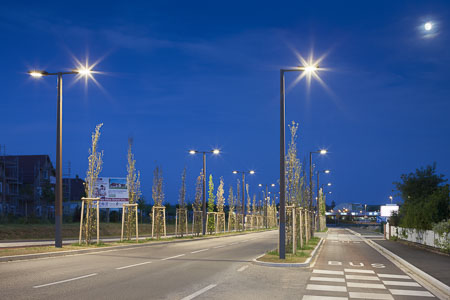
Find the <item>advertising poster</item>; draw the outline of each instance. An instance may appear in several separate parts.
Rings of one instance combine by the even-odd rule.
[[[94,196],[101,198],[99,205],[100,208],[122,208],[122,205],[128,203],[128,195],[127,182],[126,178],[106,177],[99,177],[96,182],[95,187]]]

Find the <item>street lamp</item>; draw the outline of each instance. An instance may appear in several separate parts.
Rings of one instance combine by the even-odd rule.
[[[319,177],[320,173],[322,173],[329,174],[331,171],[327,169],[328,170],[324,170],[320,171],[319,170],[316,172],[317,186],[316,184],[317,190],[317,198],[319,194]]]
[[[242,204],[243,228],[243,232],[245,229],[245,175],[246,173],[251,174],[255,174],[255,171],[254,170],[246,171],[239,171],[235,170],[231,173],[235,174],[239,174],[238,173],[242,174]]]
[[[305,66],[301,66],[289,69],[281,69],[280,72],[280,207],[279,214],[280,218],[279,225],[280,223],[279,232],[279,259],[285,259],[285,237],[286,217],[285,200],[286,196],[285,167],[285,102],[285,72],[302,72],[301,76],[305,75],[311,78],[319,68],[317,64],[310,64]]]
[[[325,149],[318,149],[320,150],[310,152],[310,173],[309,171],[310,179],[310,183],[309,187],[310,193],[310,197],[309,210],[312,210],[313,197],[312,182],[313,170],[312,157],[313,153],[316,154],[324,155],[327,154],[327,150]],[[315,223],[314,225],[314,229],[313,226],[310,226],[311,231],[311,235],[313,235],[315,226]],[[316,207],[317,205],[317,200],[316,202]]]
[[[190,149],[189,154],[194,155],[200,153],[204,154],[203,155],[203,165],[202,176],[203,178],[202,183],[203,187],[202,198],[202,234],[206,236],[206,216],[207,218],[206,209],[206,154],[209,153],[216,155],[220,154],[220,150],[218,149],[214,149],[209,151],[203,151],[191,150]]]
[[[268,192],[268,190],[269,184],[265,184],[265,190],[264,208],[264,219],[266,229],[268,227],[267,216],[268,198],[268,194],[271,192]],[[275,184],[271,183],[273,184],[270,184],[271,187],[275,187]],[[258,184],[259,187],[263,187],[264,185],[262,184]]]
[[[57,75],[57,124],[56,147],[56,172],[55,195],[55,247],[62,248],[62,201],[63,197],[62,178],[62,76],[70,74],[78,74],[87,78],[92,76],[92,67],[88,68],[81,68],[66,72],[60,72],[50,73],[46,71],[32,70],[27,73],[34,78],[40,78],[44,76]]]

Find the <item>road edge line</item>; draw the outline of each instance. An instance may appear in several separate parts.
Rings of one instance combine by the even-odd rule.
[[[449,300],[448,295],[450,295],[450,287],[446,285],[437,279],[426,273],[392,252],[374,242],[363,237],[362,235],[358,234],[352,230],[347,228],[348,231],[358,236],[367,244],[371,247],[389,260],[402,270],[429,290],[434,294],[441,300]]]

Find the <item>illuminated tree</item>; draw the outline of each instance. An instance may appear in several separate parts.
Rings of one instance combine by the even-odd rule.
[[[217,219],[217,226],[216,230],[219,232],[223,230],[224,230],[225,222],[225,217],[224,208],[223,210],[225,200],[224,195],[224,186],[223,177],[221,177],[219,186],[217,190],[217,212],[218,210]]]
[[[163,187],[163,179],[162,172],[161,168],[157,166],[154,171],[153,176],[152,197],[154,202],[154,206],[153,208],[155,212],[154,215],[154,228],[156,233],[156,237],[159,239],[164,233],[165,225],[164,223],[165,217],[164,215],[165,211],[164,209],[159,209],[163,207],[164,196]]]
[[[214,188],[213,178],[212,174],[210,174],[209,181],[208,201],[208,212],[214,212],[215,203]],[[215,219],[214,217],[210,217],[209,219],[208,217],[208,223],[207,225],[208,231],[211,235],[215,230]]]
[[[129,146],[128,149],[128,153],[127,157],[128,161],[127,168],[127,184],[128,192],[129,204],[135,204],[138,202],[141,195],[140,186],[140,172],[136,171],[134,155],[132,152],[132,147],[133,141],[131,137],[128,141]],[[126,209],[126,228],[127,240],[131,239],[132,234],[134,226],[136,221],[135,217],[136,217],[135,211],[131,209]],[[137,207],[133,208],[137,210]]]
[[[193,205],[193,233],[199,235],[202,229],[202,201],[203,191],[202,186],[203,176],[202,170],[197,178],[196,183],[196,190],[195,197]]]

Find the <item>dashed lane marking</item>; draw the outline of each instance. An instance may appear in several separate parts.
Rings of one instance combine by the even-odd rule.
[[[308,290],[328,291],[339,292],[347,292],[347,288],[344,286],[323,285],[309,284],[308,284],[306,288]]]
[[[95,273],[91,273],[93,274],[90,274],[73,278],[59,281],[54,282],[41,285],[33,286],[33,288],[39,288],[54,285],[68,282],[72,281],[86,278],[91,277],[99,274]]]
[[[349,282],[347,282],[347,286],[350,287],[362,288],[373,289],[386,289],[386,287],[382,284],[363,283]]]
[[[339,271],[323,270],[315,269],[314,268],[313,273],[321,274],[336,275],[344,275],[344,272],[343,271]]]
[[[407,281],[409,282],[401,281],[382,281],[384,285],[388,285],[403,286],[420,287],[422,286],[417,283],[418,282]]]
[[[174,256],[161,259],[162,261],[167,260],[168,260],[179,257],[183,256],[186,254],[182,254]]]
[[[204,249],[198,250],[191,252],[193,254],[205,251],[209,250],[209,248]]]
[[[344,283],[345,281],[345,279],[343,278],[325,277],[311,277],[310,280],[312,281],[316,281],[333,282],[340,282]]]
[[[427,291],[406,290],[393,289],[389,289],[390,292],[394,295],[410,296],[429,297],[434,297],[434,295],[433,295]]]
[[[227,246],[225,245],[219,245],[221,246],[212,247],[215,249],[221,248]]]
[[[363,299],[371,299],[390,300],[394,300],[394,298],[389,294],[383,294],[371,293],[353,292],[349,292],[349,296],[350,298]]]
[[[147,264],[152,263],[151,261],[147,261],[147,262],[140,263],[126,266],[116,268],[116,270],[120,270],[129,268],[137,266],[139,266]]]
[[[245,265],[243,266],[237,270],[237,272],[241,272],[248,268],[248,265]]]
[[[215,287],[218,284],[212,284],[208,286],[188,296],[181,299],[182,300],[189,300],[193,299],[198,296]]]

